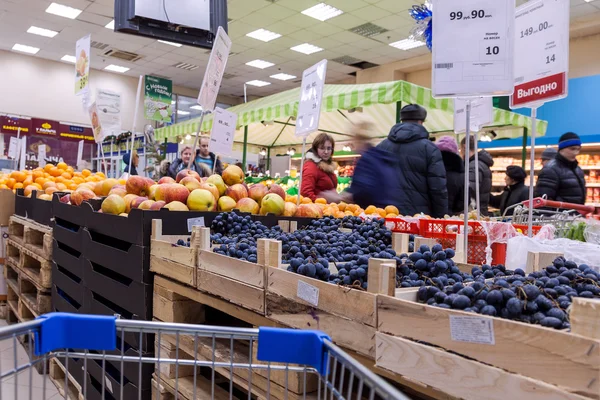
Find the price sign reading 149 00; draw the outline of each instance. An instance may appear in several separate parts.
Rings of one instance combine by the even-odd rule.
[[[539,32],[541,32],[554,26],[550,24],[546,21],[545,21],[541,23],[540,23],[537,30],[536,31],[534,27],[530,27],[520,32],[520,38],[524,38]]]
[[[490,14],[486,14],[485,10],[474,10],[469,13],[464,13],[461,11],[451,12],[450,15],[450,20],[470,20],[477,19],[490,18],[493,16]]]

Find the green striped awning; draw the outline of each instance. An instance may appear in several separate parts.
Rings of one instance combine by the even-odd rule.
[[[414,103],[423,105],[428,111],[428,118],[425,125],[430,132],[451,132],[453,128],[453,99],[435,99],[430,95],[432,90],[402,81],[355,85],[325,85],[323,97],[322,112],[319,126],[321,130],[333,133],[336,139],[349,139],[343,132],[348,132],[348,126],[354,115],[365,114],[376,123],[376,132],[371,133],[375,137],[385,137],[396,121],[396,103],[401,102],[405,104]],[[228,110],[238,115],[238,127],[249,126],[248,143],[260,146],[279,146],[300,144],[301,140],[294,135],[294,118],[297,114],[300,87],[229,108]],[[510,129],[494,130],[503,132],[500,137],[518,137],[522,135],[522,128],[531,129],[531,118],[500,109],[494,109],[494,121],[490,127],[514,127]],[[197,132],[199,127],[199,118],[155,130],[156,139],[173,138]],[[212,115],[207,115],[203,121],[202,132],[209,132],[212,126]],[[544,135],[547,127],[547,121],[537,121],[537,131],[539,136]],[[235,141],[243,141],[243,129],[237,129]],[[307,139],[309,143],[316,133]]]

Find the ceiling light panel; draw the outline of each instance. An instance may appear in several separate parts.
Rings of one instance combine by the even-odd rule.
[[[76,61],[76,57],[71,55],[65,55],[60,59],[63,61],[69,62],[71,63],[75,63]]]
[[[116,72],[123,73],[129,70],[130,68],[125,67],[112,64],[104,68],[106,70]]]
[[[30,54],[36,54],[41,49],[34,47],[20,44],[16,44],[12,47],[12,51],[13,50]]]
[[[277,74],[269,76],[274,79],[285,81],[293,79],[297,78],[296,77],[296,76],[283,73],[279,73]]]
[[[292,47],[291,50],[302,53],[308,55],[322,51],[323,49],[317,46],[316,46],[306,43],[300,45]]]
[[[71,19],[77,18],[82,11],[81,10],[56,3],[51,3],[49,7],[45,11],[48,13],[60,16]]]
[[[388,44],[393,47],[397,48],[401,50],[408,50],[420,47],[425,45],[425,43],[408,38],[408,39],[401,40],[393,43]]]
[[[259,29],[257,30],[246,34],[246,36],[265,42],[269,42],[282,36],[280,34],[266,30],[267,29]]]
[[[301,12],[303,14],[321,21],[325,21],[340,15],[343,14],[343,11],[331,6],[324,3],[320,3]]]
[[[264,69],[272,66],[276,64],[266,61],[257,59],[246,63],[246,65],[257,68],[262,69]]]
[[[158,40],[158,42],[172,46],[177,47],[182,47],[182,44],[166,41],[162,40]]]
[[[247,85],[262,87],[270,85],[272,83],[268,82],[259,80],[254,80],[246,82]]]
[[[55,37],[58,33],[58,32],[38,27],[34,26],[31,26],[27,31],[27,33],[29,33],[37,35],[51,38]]]

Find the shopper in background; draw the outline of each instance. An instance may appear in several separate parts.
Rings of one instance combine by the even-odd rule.
[[[553,161],[552,159],[542,170],[536,184],[535,193],[535,197],[547,196],[547,199],[552,200],[570,203],[585,204],[586,192],[585,176],[582,170],[578,165],[577,156],[581,149],[581,141],[578,135],[571,132],[562,135],[559,140],[558,149],[558,153]]]
[[[374,134],[375,128],[373,123],[366,119],[359,119],[354,121],[348,132],[354,135],[354,151],[362,155],[356,163],[350,188],[338,194],[336,190],[329,190],[319,195],[331,203],[347,202],[357,204],[364,209],[371,205],[380,208],[384,208],[390,205],[398,207],[397,202],[402,196],[396,175],[397,165],[397,159],[394,154],[372,146],[370,142],[371,137],[370,132]]]
[[[323,192],[337,189],[337,177],[335,173],[337,165],[332,159],[335,143],[334,139],[329,135],[325,133],[320,133],[313,142],[311,148],[307,151],[302,172],[302,180],[300,194],[305,197],[309,197],[314,202],[319,196]]]
[[[209,176],[213,174],[221,174],[223,170],[222,164],[220,159],[213,153],[209,151],[210,137],[208,136],[200,136],[200,148],[196,151],[195,162],[199,167],[205,166],[207,167],[202,169],[204,174],[201,174],[202,177]],[[208,176],[206,173],[208,170]]]
[[[479,199],[480,204],[475,206],[478,208],[481,215],[485,216],[489,216],[488,205],[490,200],[492,185],[492,175],[491,168],[494,164],[492,156],[486,150],[479,150],[478,155],[479,181]],[[470,136],[469,145],[470,149],[469,154],[469,181],[470,191],[473,201],[476,197],[476,183],[475,174],[476,166],[474,161],[475,159],[475,140],[474,136]],[[461,154],[464,160],[466,149],[466,136],[461,142]]]
[[[492,195],[489,204],[493,207],[500,209],[501,214],[504,215],[506,209],[510,207],[523,202],[529,199],[529,187],[524,184],[527,175],[524,169],[518,166],[511,165],[507,167],[505,179],[506,185],[502,194],[496,196]],[[511,209],[505,214],[508,216],[512,216],[515,209]]]
[[[131,152],[129,152],[123,155],[123,159],[122,160],[125,164],[123,172],[128,173],[131,175],[138,175],[137,168],[139,164],[139,156],[136,150],[133,150],[133,158],[131,161],[131,172],[129,173],[129,165],[131,157]]]
[[[401,198],[395,200],[393,204],[397,204],[401,214],[408,215],[423,213],[439,219],[448,213],[448,195],[446,185],[446,174],[440,150],[429,139],[429,134],[423,125],[427,115],[426,109],[418,105],[410,104],[401,109],[401,123],[395,125],[391,130],[387,138],[377,146],[378,149],[392,153],[396,159],[397,163],[395,179],[400,188]],[[380,185],[392,184],[381,180]]]
[[[191,146],[185,146],[181,151],[181,157],[173,161],[170,166],[167,175],[175,179],[178,173],[184,169],[187,169],[189,163],[191,159],[193,154]],[[197,166],[195,162],[192,162],[190,169],[196,172],[202,176],[202,170]]]
[[[454,137],[450,136],[442,136],[435,143],[441,153],[446,172],[446,178],[448,194],[448,207],[450,215],[457,215],[464,212],[464,164],[459,152],[457,143]]]
[[[558,153],[556,149],[549,147],[543,151],[541,156],[542,162],[542,167],[544,167],[552,160],[556,157],[557,153]]]

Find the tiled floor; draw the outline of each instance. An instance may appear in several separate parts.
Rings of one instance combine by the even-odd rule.
[[[29,368],[15,375],[0,380],[0,400],[58,400],[62,398],[56,388],[47,375],[41,375],[33,368]],[[16,347],[16,365],[19,366],[26,364],[29,360],[29,356],[21,344],[17,342],[15,346],[13,340],[4,340],[0,342],[0,371],[4,372],[15,367],[15,349]],[[0,328],[7,325],[6,320],[0,320]]]

